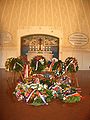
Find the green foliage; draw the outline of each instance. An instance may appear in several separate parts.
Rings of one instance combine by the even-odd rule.
[[[36,72],[38,73],[38,72],[40,72],[45,69],[46,66],[46,59],[43,56],[36,56],[31,60],[31,63],[30,65],[33,71],[34,72],[36,73]],[[36,71],[36,64],[38,60],[38,67]],[[43,60],[41,61],[41,60]],[[43,62],[42,62],[43,61]]]
[[[76,88],[72,87],[71,90],[72,93],[77,91]]]
[[[65,63],[65,67],[67,67],[67,71],[71,73],[73,72],[77,72],[79,68],[78,63],[76,59],[77,58],[72,57],[68,57],[67,59],[66,57]]]
[[[38,98],[32,102],[34,103],[31,103],[31,105],[38,106],[43,105],[43,102],[41,98],[40,97],[36,97]]]
[[[52,92],[51,90],[47,89],[46,92],[51,98],[53,97]]]
[[[68,87],[67,84],[62,84],[60,85],[62,89],[66,89],[64,88]]]
[[[47,84],[49,88],[52,84],[51,81],[47,79],[48,80],[40,80],[41,85],[43,82],[43,84]]]
[[[46,101],[49,102],[53,99],[52,91],[48,89],[46,90],[47,98],[46,96]]]
[[[55,70],[59,67],[61,67],[62,70],[63,63],[60,59],[59,61],[55,63],[52,69],[53,70]]]
[[[64,63],[60,60],[57,62],[56,62],[52,68],[53,72],[54,70],[56,75],[60,75],[60,76],[64,73],[65,69],[65,67]]]
[[[58,95],[58,98],[61,100],[63,100],[64,95],[61,93]]]
[[[81,100],[80,96],[71,96],[69,97],[65,100],[63,101],[66,103],[75,103],[80,101]]]
[[[5,63],[6,70],[11,71],[17,72],[22,71],[24,63],[23,62],[20,58],[14,58],[10,57],[12,58],[8,58]]]

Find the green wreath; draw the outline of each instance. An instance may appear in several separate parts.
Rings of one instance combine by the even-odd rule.
[[[22,71],[24,65],[23,61],[19,58],[15,58],[11,57],[12,58],[8,58],[5,63],[5,67],[7,71],[12,71],[17,72]]]
[[[77,58],[72,57],[68,57],[67,59],[66,57],[65,63],[65,67],[66,71],[72,73],[73,72],[77,72],[79,68],[78,63],[76,59]]]
[[[60,60],[59,61],[55,63],[52,69],[54,71],[55,71],[56,76],[57,75],[62,75],[64,73],[65,69],[64,63]],[[59,74],[57,74],[57,73],[58,73]]]
[[[36,56],[31,60],[31,64],[30,65],[34,73],[35,72],[40,72],[45,69],[46,65],[46,59],[42,56]]]

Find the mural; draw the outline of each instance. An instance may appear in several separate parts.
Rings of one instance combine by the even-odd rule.
[[[21,55],[29,55],[27,54],[31,52],[36,53],[37,53],[37,54],[41,52],[43,53],[41,54],[45,53],[49,53],[47,54],[52,53],[52,57],[59,58],[59,38],[58,38],[54,36],[42,34],[32,34],[34,35],[30,35],[21,37]]]

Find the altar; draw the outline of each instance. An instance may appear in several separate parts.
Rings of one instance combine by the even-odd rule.
[[[38,55],[41,56],[46,57],[44,58],[48,61],[52,59],[53,57],[58,59],[59,57],[59,40],[58,38],[53,36],[40,34],[38,34],[34,35],[36,34],[33,35],[25,36],[21,38],[21,56],[26,55],[27,55],[28,60],[31,61],[31,59]]]
[[[27,56],[27,58],[30,62],[33,57],[38,55],[41,56],[45,57],[45,58],[47,61],[52,59],[53,56],[52,51],[28,51]]]

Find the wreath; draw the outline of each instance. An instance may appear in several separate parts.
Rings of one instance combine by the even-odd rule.
[[[35,72],[40,72],[45,69],[46,65],[46,59],[42,56],[36,56],[31,60],[31,64],[30,65],[34,73]]]
[[[52,69],[55,73],[57,75],[55,76],[60,76],[64,73],[65,69],[64,63],[60,60],[59,61],[55,63]]]
[[[7,71],[12,71],[17,72],[22,71],[24,65],[23,61],[19,58],[15,58],[11,57],[12,58],[8,58],[5,63],[5,67]]]
[[[76,58],[72,57],[68,57],[67,59],[66,57],[65,64],[65,70],[68,72],[72,73],[73,72],[77,72],[79,68],[78,66],[78,62],[77,62]]]
[[[33,83],[29,84],[27,83],[25,84],[21,82],[18,82],[17,86],[16,87],[14,92],[12,93],[17,97],[18,101],[19,101],[23,100],[27,102],[26,103],[36,106],[42,105],[46,104],[47,106],[49,101],[50,102],[52,99],[53,98],[52,91],[47,88],[47,85],[43,84],[45,85],[41,84]]]

